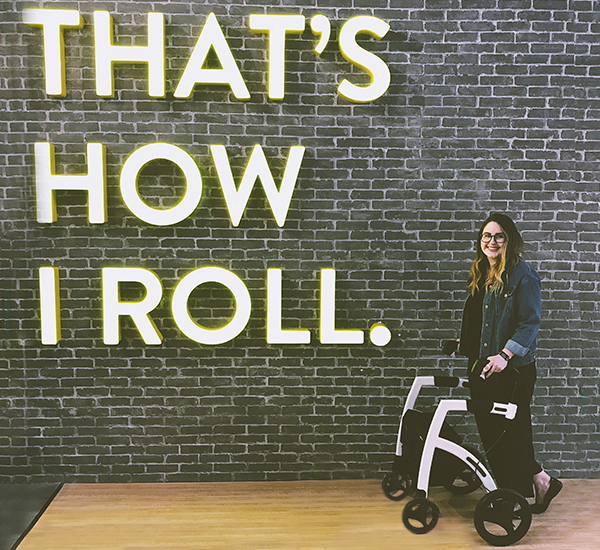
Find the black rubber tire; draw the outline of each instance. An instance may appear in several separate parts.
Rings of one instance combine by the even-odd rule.
[[[475,471],[465,464],[463,470],[450,482],[443,485],[449,491],[456,495],[464,495],[469,494],[481,487],[481,481],[475,472]],[[485,463],[481,454],[476,449],[466,446],[464,447],[475,456],[480,462],[482,467],[485,468]]]
[[[476,530],[485,541],[494,546],[509,546],[521,540],[527,533],[530,527],[532,519],[532,512],[526,499],[518,492],[507,489],[498,489],[485,495],[479,502],[474,513],[474,522]]]
[[[437,505],[432,501],[426,498],[416,498],[406,504],[403,513],[403,522],[406,528],[411,532],[417,534],[424,534],[430,532],[436,526],[440,516],[440,511]]]
[[[410,492],[412,488],[412,480],[408,474],[399,472],[388,472],[382,480],[382,488],[386,497],[394,501],[399,501],[405,498]]]

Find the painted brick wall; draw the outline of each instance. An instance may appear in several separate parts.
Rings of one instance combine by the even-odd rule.
[[[184,1],[0,2],[1,270],[0,481],[182,481],[316,479],[381,476],[392,460],[400,409],[415,374],[465,373],[465,360],[440,356],[440,341],[457,335],[476,230],[491,210],[510,212],[527,242],[527,257],[543,280],[543,318],[539,341],[539,379],[533,407],[538,457],[553,473],[567,477],[595,477],[600,469],[599,397],[600,313],[598,304],[600,252],[600,2],[568,0],[356,0],[250,1],[238,2]],[[191,217],[171,227],[156,227],[140,221],[127,209],[119,192],[119,173],[128,155],[143,145],[159,141],[179,145],[197,161],[205,183],[201,204]],[[237,339],[218,346],[202,346],[185,337],[173,321],[169,303],[176,283],[190,270],[207,265],[227,268],[244,280],[253,300],[251,321]],[[279,182],[290,146],[304,145],[306,152],[285,226],[277,227],[261,187],[256,186],[239,227],[232,226],[208,149],[213,144],[225,144],[238,179],[254,144],[262,145]],[[167,98],[149,98],[145,67],[126,64],[115,69],[115,98],[99,98],[95,92],[92,12],[105,9],[113,15],[117,43],[144,44],[148,11],[164,12],[166,22]],[[44,140],[55,145],[57,173],[86,173],[86,143],[99,142],[107,147],[108,223],[89,225],[84,192],[57,192],[58,222],[49,225],[36,222],[33,143]],[[145,267],[160,276],[165,295],[152,317],[165,338],[160,346],[146,346],[131,322],[123,320],[121,344],[109,347],[102,340],[102,267]],[[191,99],[174,99],[173,92],[207,16],[216,13],[252,97],[239,101],[225,86],[197,86]],[[365,35],[359,42],[389,64],[393,82],[385,95],[372,103],[351,104],[336,93],[343,77],[365,86],[369,78],[341,55],[336,39],[343,22],[356,15],[373,15],[390,23],[391,30],[380,42]],[[66,97],[45,95],[41,29],[22,23],[23,7],[79,9],[84,28],[65,30]],[[286,97],[280,101],[267,98],[267,38],[247,28],[250,13],[305,14],[307,31],[287,38]],[[319,281],[322,268],[336,268],[337,327],[365,329],[381,320],[394,334],[389,346],[378,348],[366,338],[364,345],[326,345],[319,342]],[[268,345],[265,338],[266,269],[282,268],[284,327],[310,329],[311,345]],[[59,267],[63,340],[54,347],[40,343],[38,267]],[[149,205],[170,207],[182,196],[185,181],[169,162],[156,162],[145,167],[138,186]],[[229,293],[215,283],[193,294],[189,310],[206,326],[220,327],[234,312]],[[325,14],[333,24],[333,37],[319,58],[308,23],[314,14]],[[139,288],[124,288],[124,299],[140,299]],[[430,393],[424,403],[430,407],[440,394]],[[468,419],[464,434],[474,438]]]

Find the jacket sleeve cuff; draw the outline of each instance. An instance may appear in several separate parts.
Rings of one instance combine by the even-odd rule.
[[[522,346],[514,340],[510,339],[504,347],[515,355],[522,357],[528,353],[529,349]]]

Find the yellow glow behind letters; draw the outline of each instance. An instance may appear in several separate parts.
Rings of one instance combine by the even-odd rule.
[[[183,150],[175,145],[160,143],[152,143],[139,148],[130,155],[123,166],[120,179],[120,188],[123,199],[128,208],[135,216],[149,224],[160,226],[172,225],[185,219],[192,214],[200,202],[202,191],[202,179],[199,169],[192,157]],[[177,165],[183,172],[186,182],[186,193],[179,203],[169,209],[157,209],[146,206],[139,194],[137,184],[137,176],[145,164],[157,159],[166,159]]]
[[[305,17],[300,15],[259,15],[255,14],[250,16],[249,22],[249,26],[252,31],[257,32],[266,31],[269,35],[268,72],[268,97],[271,99],[283,99],[285,94],[284,90],[285,84],[285,43],[286,33],[291,32],[302,33],[305,28]]]
[[[23,21],[27,24],[35,26],[42,26],[43,32],[45,81],[46,93],[49,95],[64,96],[66,92],[64,53],[64,38],[62,30],[65,26],[78,28],[83,25],[83,20],[78,10],[46,9],[24,9],[23,14]]]
[[[204,345],[218,345],[230,341],[239,335],[245,328],[250,318],[251,312],[251,300],[250,295],[243,281],[235,274],[223,268],[215,267],[204,267],[195,270],[182,278],[175,289],[172,301],[172,311],[174,320],[182,333],[192,340]],[[188,306],[189,297],[196,287],[208,282],[216,282],[228,288],[234,297],[236,304],[236,311],[228,324],[217,329],[208,329],[197,324],[190,314]]]
[[[282,317],[282,270],[277,268],[269,268],[267,271],[267,309],[266,313],[267,335],[267,344],[309,344],[311,338],[310,331],[306,329],[281,329]]]
[[[238,189],[235,183],[225,147],[221,145],[214,145],[210,148],[223,192],[232,224],[238,226],[257,178],[259,178],[266,194],[270,206],[278,226],[282,227],[285,223],[305,150],[305,146],[294,146],[290,148],[281,184],[278,190],[261,146],[257,144],[253,149]]]
[[[113,67],[115,63],[143,63],[148,65],[148,92],[151,97],[165,98],[165,31],[164,14],[150,11],[147,15],[147,46],[117,45],[113,43],[113,28],[112,17],[108,11],[100,10],[93,12],[96,86],[96,93],[102,97],[114,97],[114,78]],[[178,98],[190,98],[195,84],[227,84],[238,100],[249,99],[250,94],[214,12],[210,13],[173,95]],[[355,40],[359,33],[367,33],[380,40],[390,29],[388,22],[372,16],[357,16],[348,20],[341,28],[339,39],[340,51],[349,62],[361,68],[371,76],[372,82],[367,86],[356,86],[344,78],[337,92],[348,100],[359,102],[370,102],[382,96],[389,87],[391,79],[389,68],[382,59],[360,47]],[[82,28],[83,20],[78,10],[60,9],[23,9],[23,21],[30,26],[42,26],[44,49],[45,86],[47,95],[62,96],[66,95],[64,52],[64,28]],[[252,14],[249,19],[249,28],[254,32],[265,32],[269,34],[268,55],[268,98],[283,99],[285,94],[285,54],[287,33],[303,33],[306,24],[304,15],[293,15]],[[320,56],[327,44],[331,33],[331,24],[325,15],[315,15],[311,21],[311,31],[321,37],[314,51]],[[212,47],[221,65],[220,69],[202,68]]]
[[[110,345],[117,345],[120,341],[120,328],[119,317],[124,316],[130,316],[144,341],[147,345],[159,345],[162,341],[162,337],[149,315],[151,311],[157,307],[162,297],[162,285],[160,279],[152,271],[142,268],[102,268],[102,295],[104,343]],[[119,285],[123,282],[132,282],[139,283],[145,287],[147,294],[140,302],[120,302]]]
[[[360,344],[364,343],[364,331],[355,329],[341,330],[335,330],[335,293],[336,271],[332,268],[321,269],[320,302],[320,341],[324,344]]]
[[[208,18],[185,68],[174,94],[177,98],[187,98],[191,96],[195,84],[226,84],[230,86],[236,99],[250,99],[250,94],[215,15],[211,13]],[[222,69],[211,69],[203,68],[206,58],[212,47],[221,65]]]
[[[96,94],[102,97],[112,97],[114,93],[113,63],[148,63],[148,92],[151,97],[165,97],[165,88],[164,17],[162,13],[152,12],[148,13],[148,40],[146,46],[125,46],[113,45],[112,19],[108,11],[94,11],[94,31],[96,74]]]
[[[339,42],[342,53],[348,61],[360,67],[370,74],[372,80],[371,84],[365,87],[355,85],[344,79],[338,88],[338,93],[349,100],[357,102],[370,102],[382,96],[388,89],[391,81],[390,70],[384,61],[375,55],[361,48],[356,42],[356,35],[360,33],[368,33],[380,40],[387,33],[390,27],[388,23],[380,19],[369,16],[357,16],[347,21],[340,30]]]
[[[106,184],[105,161],[105,150],[103,145],[98,143],[91,143],[87,145],[88,173],[83,175],[55,175],[55,158],[53,145],[46,142],[37,142],[34,147],[35,155],[35,172],[37,215],[37,222],[42,223],[51,223],[56,221],[56,207],[54,199],[54,190],[82,190],[88,192],[88,218],[90,223],[104,223],[106,219]]]
[[[132,153],[122,166],[120,188],[124,202],[132,214],[148,224],[159,226],[176,224],[191,216],[200,203],[202,192],[202,178],[198,166],[190,155],[176,145],[153,143],[141,147]],[[217,267],[202,267],[185,276],[176,286],[171,304],[174,321],[185,336],[201,344],[218,345],[234,339],[247,327],[251,314],[251,298],[245,283],[231,271]],[[102,268],[102,307],[104,344],[115,345],[121,341],[120,317],[130,317],[144,342],[149,345],[159,345],[163,340],[150,315],[162,299],[163,292],[160,278],[147,268]],[[260,180],[277,225],[284,227],[305,152],[303,145],[290,147],[281,183],[277,187],[262,147],[255,144],[238,187],[234,179],[226,149],[221,145],[212,145],[210,149],[232,224],[237,227],[240,223],[256,181]],[[113,44],[113,22],[109,11],[94,11],[94,31],[96,91],[100,97],[114,97],[114,64],[119,63],[142,63],[148,65],[148,92],[151,97],[165,98],[165,26],[163,13],[147,13],[147,46],[117,45]],[[88,217],[90,223],[106,223],[106,174],[105,147],[99,143],[87,144],[87,174],[56,174],[54,148],[50,143],[38,142],[35,146],[35,175],[37,219],[40,224],[56,222],[55,190],[84,191],[88,192]],[[237,99],[250,99],[250,94],[215,14],[210,13],[173,94],[178,98],[190,98],[196,84],[227,84]],[[389,68],[383,60],[358,45],[356,37],[363,32],[381,40],[389,30],[389,24],[375,17],[358,15],[342,25],[339,37],[340,50],[346,59],[369,74],[372,82],[366,86],[356,86],[344,78],[337,92],[348,100],[365,103],[376,100],[388,90],[391,80]],[[42,27],[46,94],[60,96],[66,95],[64,51],[64,29],[84,25],[78,10],[24,9],[23,23]],[[250,15],[249,28],[254,32],[268,33],[268,98],[277,100],[284,99],[285,91],[286,38],[288,33],[303,33],[306,23],[303,15],[273,15]],[[150,208],[142,199],[137,186],[138,175],[145,165],[156,159],[165,159],[177,165],[185,177],[186,192],[178,205],[165,209]],[[235,312],[227,325],[214,329],[202,327],[191,316],[187,303],[193,291],[204,283],[220,283],[231,292],[235,301]],[[266,338],[268,344],[309,344],[312,338],[309,329],[282,329],[282,269],[269,268],[266,275]],[[322,344],[364,344],[365,332],[358,329],[336,330],[335,311],[336,269],[321,269],[319,337]],[[60,339],[60,304],[58,267],[40,267],[39,274],[41,342],[45,345],[56,345]],[[324,15],[316,15],[311,22],[312,33],[321,37],[314,50],[319,56],[324,50],[331,35],[331,24]],[[121,283],[138,283],[146,289],[145,297],[137,301],[120,301]],[[380,322],[371,328],[370,339],[375,346],[386,346],[391,339],[391,331]],[[221,69],[202,68],[212,48],[221,64]]]
[[[39,267],[39,274],[40,302],[40,313],[41,341],[43,345],[56,345],[60,339],[60,311],[59,288],[59,279],[58,268],[54,267]]]

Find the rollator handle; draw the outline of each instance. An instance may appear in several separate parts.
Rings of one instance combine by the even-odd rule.
[[[455,352],[457,351],[459,343],[457,340],[445,340],[442,345],[442,350],[445,355],[451,355]]]
[[[508,420],[513,420],[516,416],[518,406],[513,403],[499,403],[483,400],[467,400],[467,408],[470,412],[477,413],[489,413],[503,416]]]
[[[434,375],[432,376],[417,376],[413,382],[413,387],[421,388],[422,387],[469,387],[468,379],[450,376],[438,375]]]
[[[446,376],[434,376],[434,385],[438,387],[457,387],[461,381],[458,377]]]
[[[516,404],[512,403],[494,403],[491,412],[493,414],[503,415],[507,420],[513,420],[516,416],[517,410],[518,408]]]

